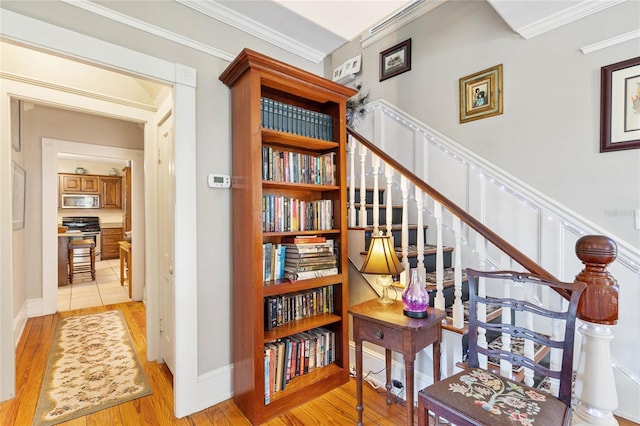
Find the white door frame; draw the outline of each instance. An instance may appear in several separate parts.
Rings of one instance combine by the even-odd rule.
[[[176,370],[174,378],[175,417],[182,417],[196,411],[198,402],[197,345],[197,309],[196,189],[195,168],[196,160],[195,113],[196,73],[195,69],[138,52],[62,28],[3,9],[0,15],[0,34],[7,39],[48,51],[57,52],[86,61],[172,84],[174,88],[175,133],[176,209],[174,232],[181,237],[176,242],[175,293],[176,349]],[[0,266],[0,347],[0,400],[11,398],[15,394],[14,317],[12,289],[13,281],[11,265],[11,202],[9,197],[0,197]],[[147,286],[147,329],[148,359],[156,359],[158,354],[159,319],[157,286]],[[9,133],[3,130],[0,143],[0,190],[10,190],[11,147]],[[9,106],[8,94],[3,93],[0,102]],[[9,110],[4,108],[2,122],[8,122]]]

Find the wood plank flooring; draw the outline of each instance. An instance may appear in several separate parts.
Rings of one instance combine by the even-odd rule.
[[[165,364],[146,361],[146,351],[145,306],[138,301],[70,311],[29,319],[16,351],[17,373],[16,397],[0,404],[0,425],[30,426],[38,398],[50,347],[57,324],[61,318],[118,309],[122,311],[127,322],[133,342],[153,391],[151,395],[136,399],[62,424],[68,426],[113,425],[221,425],[251,425],[232,401],[228,400],[182,419],[175,419],[174,414],[172,376]],[[285,414],[268,422],[267,426],[340,425],[354,425],[357,419],[355,389],[355,383],[353,379],[348,383]],[[365,409],[364,418],[365,425],[393,426],[404,424],[405,420],[404,402],[387,406],[385,396],[366,384],[364,390]]]
[[[129,302],[70,311],[29,319],[16,351],[17,375],[16,397],[0,404],[0,426],[26,426],[31,425],[41,386],[50,347],[57,324],[61,318],[118,309],[122,311],[127,322],[133,342],[153,391],[151,395],[136,399],[62,424],[66,426],[120,426],[146,426],[193,425],[238,426],[251,425],[230,399],[181,419],[175,419],[174,414],[172,376],[165,364],[146,361],[146,347],[145,306],[140,302]],[[289,412],[268,422],[266,426],[353,425],[357,421],[355,381],[351,379],[348,383]],[[387,406],[385,390],[375,390],[365,383],[364,390],[365,408],[363,418],[365,425],[389,426],[405,425],[404,400]],[[637,424],[618,418],[619,426],[629,426]]]

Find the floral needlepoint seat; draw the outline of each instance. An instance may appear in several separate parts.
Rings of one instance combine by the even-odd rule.
[[[488,426],[511,425],[570,425],[571,416],[572,366],[576,311],[579,298],[584,288],[584,284],[552,281],[531,275],[509,271],[483,272],[467,269],[469,280],[469,349],[468,368],[420,391],[418,397],[419,425],[426,426],[429,411],[435,415],[436,425],[441,417],[456,425],[484,425]],[[546,293],[539,291],[542,287],[549,287],[557,292],[553,297],[566,297],[569,301],[568,306],[553,311],[542,308],[534,295]],[[534,377],[551,378],[556,396],[534,387]],[[503,310],[500,322],[485,322],[487,318],[479,318],[479,312],[487,312],[492,306]],[[484,296],[484,288],[500,289],[515,283],[518,287],[504,292],[509,297],[502,298]],[[556,361],[549,367],[541,364],[540,355],[542,346],[547,347]],[[482,336],[499,334],[500,344],[478,344],[479,330]],[[539,330],[531,330],[534,324],[547,333],[554,326],[557,330],[551,338]],[[513,379],[523,377],[526,384]],[[554,306],[568,305],[559,301]],[[564,330],[564,335],[556,336],[560,330]],[[510,377],[501,377],[503,371]],[[479,290],[480,279],[483,285]]]

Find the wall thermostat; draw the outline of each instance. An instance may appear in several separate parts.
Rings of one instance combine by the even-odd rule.
[[[209,187],[214,188],[230,188],[231,184],[230,177],[229,175],[215,174],[209,174],[207,182]]]

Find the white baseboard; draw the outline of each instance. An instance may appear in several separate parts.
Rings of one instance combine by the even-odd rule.
[[[201,375],[198,378],[198,389],[197,393],[198,397],[197,405],[193,412],[200,411],[233,397],[232,380],[233,364],[230,365],[216,369]]]

